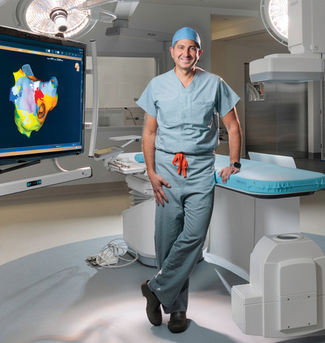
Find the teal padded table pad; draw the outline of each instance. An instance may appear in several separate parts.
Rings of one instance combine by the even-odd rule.
[[[231,175],[226,184],[223,184],[217,172],[224,167],[229,166],[229,156],[216,155],[215,170],[216,186],[220,186],[249,195],[264,198],[269,198],[295,196],[306,195],[325,188],[325,174],[286,167],[244,159],[240,161],[242,165],[240,172],[236,174]]]

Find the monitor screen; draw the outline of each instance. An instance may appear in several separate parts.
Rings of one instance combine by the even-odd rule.
[[[31,33],[5,27],[0,27],[0,164],[9,164],[82,153],[84,144],[84,91],[86,44],[84,43],[49,37],[41,36]]]

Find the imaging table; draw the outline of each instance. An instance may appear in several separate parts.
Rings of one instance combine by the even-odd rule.
[[[243,159],[241,159],[242,167],[240,173],[231,176],[224,186],[217,172],[222,168],[229,165],[229,156],[216,155],[216,173],[215,201],[207,243],[207,252],[209,257],[215,256],[249,273],[249,265],[250,255],[255,245],[263,236],[267,235],[300,232],[300,196],[312,194],[317,191],[325,188],[325,178],[324,174]],[[131,191],[132,206],[123,213],[123,236],[127,244],[138,252],[143,263],[149,265],[155,265],[154,238],[154,224],[155,202],[149,180],[144,172],[133,173],[128,170],[126,180]],[[126,164],[128,159],[134,163],[136,154],[123,154],[119,156]]]
[[[269,235],[300,232],[300,196],[308,195],[325,188],[325,174],[319,173],[249,160],[241,159],[242,168],[238,174],[232,175],[225,185],[221,182],[218,172],[221,168],[229,166],[229,156],[216,155],[216,183],[214,208],[210,226],[208,254],[217,256],[249,273],[249,267],[250,255],[258,241],[265,235]]]

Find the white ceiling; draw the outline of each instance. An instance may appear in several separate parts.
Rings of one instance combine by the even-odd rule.
[[[140,0],[140,3],[157,4],[165,5],[205,7],[213,9],[214,14],[211,15],[211,35],[213,38],[213,33],[218,32],[223,32],[238,27],[244,27],[248,21],[257,20],[255,21],[260,21],[260,17],[259,13],[260,9],[260,0]]]
[[[145,3],[159,4],[172,5],[197,6],[214,8],[227,9],[237,9],[245,10],[258,11],[259,9],[260,0],[140,0],[140,2]]]
[[[167,5],[184,6],[201,7],[205,7],[213,9],[213,15],[211,15],[211,35],[214,32],[219,32],[233,28],[235,26],[244,25],[246,21],[252,17],[259,20],[259,14],[260,0],[140,0],[140,3],[145,3]],[[1,13],[0,18],[2,18],[0,25],[15,26],[15,24],[12,19],[14,17],[15,9],[19,0],[10,0],[4,5],[0,7],[0,11],[6,11],[6,13]]]

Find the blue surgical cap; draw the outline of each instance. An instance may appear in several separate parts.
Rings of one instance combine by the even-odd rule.
[[[190,39],[196,42],[200,50],[201,48],[201,40],[199,34],[193,29],[188,27],[184,27],[180,29],[174,34],[172,41],[172,45],[174,48],[175,43],[180,40],[183,39]]]

